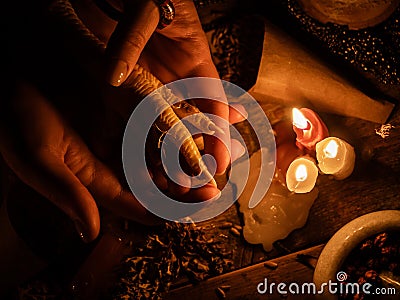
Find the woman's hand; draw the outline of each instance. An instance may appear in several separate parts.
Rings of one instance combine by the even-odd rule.
[[[153,0],[123,0],[119,5],[123,12],[118,23],[109,18],[89,0],[85,2],[76,2],[78,14],[90,29],[107,44],[106,55],[108,66],[107,80],[113,85],[117,86],[122,85],[131,72],[136,63],[138,63],[157,77],[164,83],[168,83],[180,79],[192,77],[203,77],[220,78],[212,59],[207,38],[203,30],[195,7],[192,0],[172,0],[175,8],[175,17],[171,24],[162,29],[157,29],[160,16],[159,9]],[[221,83],[213,86],[195,86],[196,90],[205,91],[201,94],[222,100],[223,103],[206,99],[197,99],[196,104],[202,112],[218,116],[227,122],[217,124],[225,130],[225,135],[213,136],[205,136],[205,153],[210,154],[217,160],[217,174],[224,173],[230,162],[230,152],[225,145],[231,145],[228,127],[229,117],[229,110],[225,94]],[[114,6],[118,6],[118,0],[109,0]]]
[[[155,224],[161,221],[151,214],[137,201],[130,191],[124,188],[113,171],[95,157],[77,133],[67,124],[50,103],[34,86],[26,82],[19,82],[16,87],[14,96],[2,110],[2,116],[0,124],[0,152],[8,165],[20,179],[43,195],[61,209],[74,221],[77,230],[84,241],[91,241],[97,237],[100,227],[98,205],[103,206],[121,216],[146,224]]]

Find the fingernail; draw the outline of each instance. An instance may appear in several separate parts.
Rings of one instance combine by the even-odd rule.
[[[127,76],[128,72],[128,64],[121,60],[114,60],[111,66],[109,74],[108,82],[112,85],[117,87],[121,85],[125,80]]]
[[[232,145],[231,150],[231,156],[232,162],[233,162],[239,158],[244,154],[246,149],[245,148],[239,141],[233,139],[231,142]]]
[[[223,134],[221,135],[225,134],[225,131],[221,128],[215,124],[214,123],[210,123],[212,124],[209,124],[208,128],[210,131],[214,131],[216,133]]]
[[[75,227],[77,231],[79,236],[85,243],[89,242],[87,234],[85,229],[86,227],[83,222],[79,221],[81,220],[75,219],[77,220],[74,220]]]
[[[218,193],[213,197],[207,200],[209,201],[213,201],[218,200],[221,196],[221,192],[222,191],[218,190]]]
[[[246,110],[243,105],[239,104],[232,104],[231,106],[235,108],[242,116],[244,120],[247,119],[248,116],[248,112]]]

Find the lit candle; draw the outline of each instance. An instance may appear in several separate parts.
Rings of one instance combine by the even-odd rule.
[[[294,107],[292,111],[293,123],[293,129],[296,134],[296,145],[301,149],[305,148],[309,150],[315,150],[315,145],[320,141],[329,136],[328,130],[325,124],[315,112],[309,109],[305,108],[298,109]]]
[[[253,195],[254,189],[259,179],[259,175],[261,162],[261,152],[257,150],[250,158],[250,171],[246,168],[247,161],[241,161],[236,165],[238,173],[242,173],[232,183],[238,186],[243,183],[243,178],[249,175],[246,185],[238,199],[239,209],[243,216],[243,236],[248,243],[255,244],[262,244],[265,251],[272,251],[274,242],[284,239],[294,230],[303,227],[306,223],[311,208],[319,193],[318,187],[313,188],[309,193],[294,193],[289,191],[284,183],[274,177],[268,190],[259,204],[251,209],[249,206],[249,202]]]
[[[340,139],[336,137],[329,137],[317,143],[316,148],[316,155],[320,171],[325,174],[331,174],[337,179],[341,180],[349,176],[353,172],[355,161],[355,152],[353,147],[345,141]]]
[[[314,159],[309,156],[303,156],[297,158],[290,164],[286,174],[286,184],[289,191],[297,193],[307,193],[311,191],[315,186],[319,171]]]
[[[294,142],[290,143],[287,143],[280,145],[276,147],[276,167],[277,171],[279,171],[284,175],[284,177],[287,172],[289,166],[294,159],[298,157],[303,155],[303,151],[301,150],[297,147],[296,146]]]

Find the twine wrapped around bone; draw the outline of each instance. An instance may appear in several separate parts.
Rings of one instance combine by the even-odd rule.
[[[202,139],[196,139],[196,143],[187,127],[182,123],[181,119],[189,115],[193,116],[187,120],[190,124],[200,129],[207,134],[212,134],[216,132],[221,132],[222,130],[196,107],[188,102],[178,98],[170,89],[166,88],[158,89],[164,86],[162,82],[152,74],[143,68],[138,63],[133,68],[132,72],[125,82],[124,86],[134,91],[141,100],[152,93],[151,100],[157,108],[160,113],[154,124],[157,129],[162,132],[166,132],[175,125],[175,131],[174,138],[181,141],[180,152],[184,158],[192,172],[197,175],[200,174],[216,187],[216,182],[212,175],[207,168],[198,149],[202,149]],[[62,26],[68,26],[67,34],[70,40],[75,42],[79,45],[85,45],[91,52],[85,55],[83,51],[79,51],[71,45],[75,43],[69,42],[70,50],[75,53],[81,58],[89,72],[96,69],[96,65],[102,57],[106,46],[103,42],[88,29],[76,13],[71,3],[67,0],[55,0],[49,8],[50,17],[54,19]]]

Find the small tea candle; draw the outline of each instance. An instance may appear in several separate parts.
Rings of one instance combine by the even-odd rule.
[[[303,156],[295,159],[289,166],[286,175],[286,184],[289,191],[297,193],[307,193],[311,191],[315,186],[318,175],[318,168],[314,159],[308,156]]]
[[[292,111],[293,125],[293,129],[296,134],[296,145],[301,149],[305,148],[312,151],[315,150],[315,145],[320,141],[329,136],[328,130],[325,124],[315,112],[310,109],[304,108],[298,109],[294,107]]]
[[[336,179],[341,180],[351,175],[353,171],[355,163],[355,153],[354,149],[350,144],[343,140],[336,137],[329,137],[317,143],[316,148],[316,155],[320,171],[325,174],[329,174],[333,175]]]

